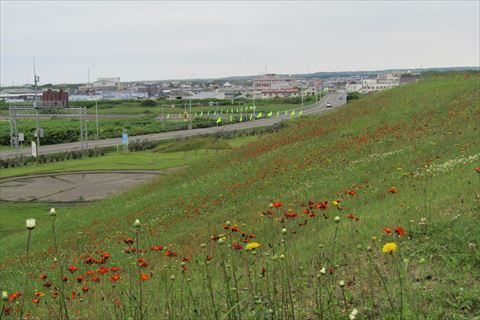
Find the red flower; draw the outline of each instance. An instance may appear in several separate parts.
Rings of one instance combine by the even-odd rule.
[[[235,226],[233,226],[229,229],[233,232],[238,232],[239,230],[239,228]]]
[[[293,212],[288,212],[283,215],[288,219],[295,218],[297,217],[297,213]]]
[[[153,251],[154,251],[158,252],[163,250],[164,248],[163,246],[159,245],[154,245],[156,246],[152,246],[151,249]]]
[[[47,277],[47,275],[45,274],[41,274],[37,277],[41,280],[45,280]]]
[[[399,227],[395,228],[395,233],[401,237],[405,235],[405,232],[403,228],[402,227]]]
[[[134,239],[129,237],[127,238],[126,238],[123,240],[125,244],[132,244],[134,243]]]
[[[182,261],[186,263],[190,262],[191,258],[189,255],[188,257],[184,257],[183,256]]]
[[[206,259],[207,261],[211,261],[213,258],[213,256],[209,255],[207,255]]]
[[[237,242],[235,242],[232,244],[232,248],[238,250],[242,250],[244,247]]]
[[[68,281],[68,277],[67,276],[63,276],[62,280],[63,282],[67,282]]]
[[[102,267],[98,269],[97,268],[96,272],[102,275],[103,275],[109,272],[109,269],[107,268]]]
[[[75,300],[77,295],[75,291],[72,291],[71,296],[72,300]]]
[[[391,234],[392,233],[392,229],[390,228],[385,227],[383,228],[384,232],[386,232],[387,234]]]
[[[130,247],[124,250],[124,252],[128,254],[132,253],[136,251],[136,248],[132,247]]]
[[[252,238],[250,239],[255,238],[256,238],[256,235],[254,234],[250,234],[249,233],[248,238]]]
[[[113,266],[109,269],[113,272],[116,272],[120,270],[121,269],[117,266]]]
[[[52,286],[52,283],[47,281],[48,282],[46,282],[42,285],[47,288],[48,288]]]
[[[85,259],[84,262],[85,264],[90,265],[94,263],[95,263],[96,260],[94,258],[90,257],[89,257]]]
[[[349,194],[351,196],[356,196],[357,194],[357,192],[355,191],[348,191],[347,194]]]
[[[165,253],[165,256],[170,257],[176,257],[177,255],[177,253],[169,250],[168,249]]]
[[[81,275],[80,275],[76,277],[77,282],[80,283],[84,280],[84,277]]]
[[[317,203],[316,208],[317,206],[317,210],[318,209],[324,210],[328,208],[328,201],[323,201],[325,202],[321,202]]]
[[[140,275],[140,279],[143,281],[148,281],[150,278],[151,277],[147,274],[141,273]]]
[[[144,258],[138,258],[138,266],[143,267],[147,267],[148,265],[148,264],[145,260]]]
[[[391,193],[397,193],[398,191],[399,190],[395,187],[390,187],[388,191]]]
[[[121,279],[120,275],[116,274],[115,274],[110,277],[110,281],[115,282]]]
[[[82,289],[83,293],[87,293],[89,290],[90,289],[86,286],[83,286]]]
[[[335,268],[331,267],[328,268],[328,273],[331,275],[335,273]]]
[[[15,292],[11,294],[8,297],[8,301],[13,301],[20,297],[21,295],[22,297],[22,293],[20,292]]]
[[[85,274],[90,275],[90,276],[95,274],[95,271],[93,270],[89,270],[85,272]]]
[[[36,298],[34,298],[33,300],[32,298],[32,303],[37,304],[39,304],[40,300]]]
[[[102,252],[101,255],[104,259],[107,259],[111,257],[111,254],[107,252]]]
[[[261,272],[263,276],[267,271],[268,270],[264,267],[262,267]]]
[[[278,208],[282,207],[282,203],[280,202],[276,201],[272,203],[273,207]]]
[[[100,278],[95,276],[91,278],[91,281],[94,282],[100,282]]]
[[[79,269],[79,268],[73,265],[70,266],[66,269],[71,272],[72,273],[73,273]]]
[[[352,214],[347,214],[346,216],[347,218],[352,220],[359,221],[359,219],[356,215]]]
[[[479,173],[480,173],[480,166],[473,169],[475,170],[475,171]]]

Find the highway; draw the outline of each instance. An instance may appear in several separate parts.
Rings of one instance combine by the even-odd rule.
[[[248,129],[262,127],[271,126],[275,124],[291,118],[290,114],[286,116],[282,114],[278,117],[274,116],[270,118],[265,118],[220,126],[187,130],[174,131],[133,136],[129,136],[129,141],[133,142],[137,140],[143,140],[156,141],[196,136],[201,135],[213,134],[219,132],[228,132]],[[316,103],[303,109],[303,115],[318,114],[346,104],[346,93],[333,93],[328,94]],[[70,151],[81,150],[81,142],[74,142],[52,145],[40,146],[39,151],[40,155]],[[110,139],[92,140],[88,141],[88,149],[115,146],[121,144],[121,138],[108,138]],[[16,151],[1,151],[0,156],[1,159],[16,157],[17,155]],[[29,156],[32,154],[30,148],[19,151],[18,155]],[[325,107],[328,103],[332,104],[331,108]],[[298,116],[298,109],[296,113]]]

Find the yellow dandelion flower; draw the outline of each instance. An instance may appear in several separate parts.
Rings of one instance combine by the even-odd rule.
[[[384,253],[391,253],[396,252],[397,248],[398,247],[396,243],[392,242],[391,243],[387,243],[383,246],[382,251]]]
[[[332,203],[334,206],[338,206],[340,204],[340,200],[333,200]]]
[[[262,244],[255,242],[251,242],[249,243],[245,246],[245,250],[252,251],[250,250],[254,250],[262,246],[260,245]]]

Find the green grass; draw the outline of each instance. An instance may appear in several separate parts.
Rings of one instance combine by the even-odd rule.
[[[122,279],[114,286],[105,276],[100,283],[68,281],[66,291],[80,293],[80,299],[66,301],[70,312],[82,318],[211,319],[253,319],[276,318],[319,319],[346,319],[355,307],[359,312],[358,319],[474,319],[480,312],[480,288],[476,284],[480,276],[479,202],[480,176],[474,169],[480,162],[479,126],[480,120],[479,74],[454,74],[429,77],[419,82],[368,96],[321,116],[311,116],[289,121],[286,128],[234,149],[218,151],[217,156],[193,162],[187,168],[118,196],[86,206],[58,210],[56,225],[62,254],[54,255],[46,208],[28,208],[38,219],[38,227],[32,232],[33,246],[30,264],[21,263],[28,232],[11,232],[2,239],[2,288],[9,291],[20,290],[23,277],[17,272],[47,273],[54,284],[58,284],[53,257],[60,257],[65,264],[81,267],[76,275],[100,266],[86,266],[80,261],[106,250],[112,255],[105,266],[119,265]],[[140,247],[147,249],[140,254],[150,264],[145,269],[135,266],[135,255],[124,254],[123,238],[136,236],[132,223],[139,218],[143,226],[139,230]],[[233,241],[242,239],[240,232],[233,232],[226,225],[227,219],[262,245],[255,254],[231,249]],[[37,317],[48,317],[48,305],[57,305],[47,294],[40,306],[26,305]],[[313,209],[314,218],[305,214],[309,201],[330,201],[327,210]],[[178,253],[178,259],[148,250],[152,245],[162,245]],[[392,254],[381,254],[382,245],[389,242],[397,242],[399,250]],[[401,227],[405,228],[406,236],[387,235],[382,229]],[[31,286],[48,293],[41,280],[31,280]],[[210,235],[225,234],[224,244],[209,240]],[[191,256],[187,271],[183,272],[180,258]],[[152,278],[140,285],[138,272],[149,274]],[[268,207],[275,200],[284,204],[278,211]],[[297,218],[286,219],[289,208],[298,214]],[[21,222],[19,218],[2,214],[2,218]],[[341,199],[339,208],[332,205],[333,199]],[[358,221],[347,218],[348,213],[358,217]],[[84,285],[90,288],[88,293],[81,293]],[[206,255],[214,258],[206,264]],[[394,186],[399,192],[388,192]],[[122,307],[114,309],[115,301]]]
[[[169,140],[163,141],[153,150],[133,152],[112,152],[102,156],[42,164],[38,166],[34,163],[22,167],[6,168],[0,168],[0,178],[5,178],[15,176],[30,174],[38,174],[56,172],[66,172],[96,170],[159,170],[172,167],[185,165],[200,159],[215,155],[217,150],[229,149],[233,147],[237,147],[241,145],[258,138],[254,136],[249,136],[230,139],[217,139],[209,137],[175,141]]]

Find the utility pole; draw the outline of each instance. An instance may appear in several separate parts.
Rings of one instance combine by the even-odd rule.
[[[95,92],[95,100],[96,104],[95,102],[96,119],[96,138],[98,141],[99,135],[99,131],[98,114],[98,98]]]
[[[253,118],[255,118],[256,114],[255,96],[255,80],[253,80],[253,90],[252,94],[253,100]]]
[[[36,75],[35,60],[34,56],[33,58],[33,62],[34,80],[34,89],[35,87],[34,96],[34,105],[36,116],[36,148],[37,160],[39,155],[40,139],[39,116],[39,114],[37,104],[37,85],[39,81],[39,76]]]
[[[189,99],[189,118],[190,122],[189,129],[190,129],[194,128],[192,126],[192,108],[191,99]]]

